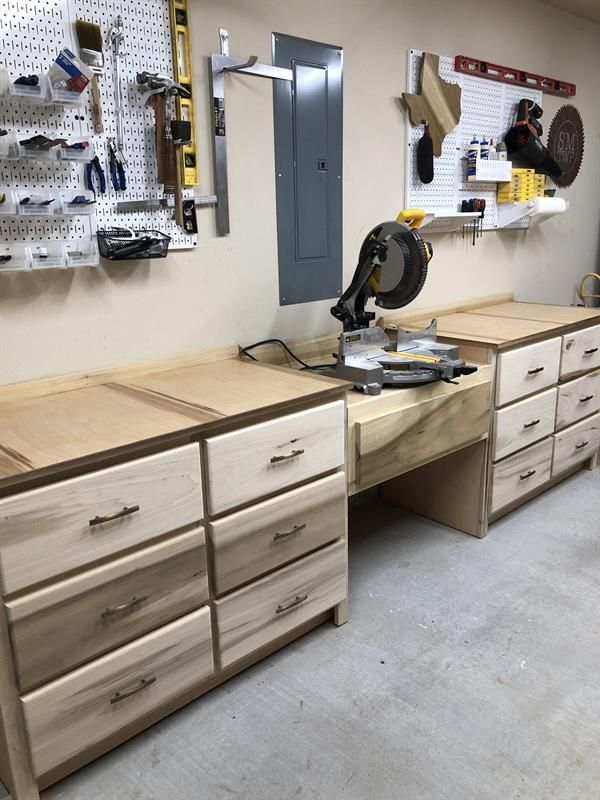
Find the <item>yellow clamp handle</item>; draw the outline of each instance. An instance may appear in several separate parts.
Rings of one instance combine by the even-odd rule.
[[[417,229],[423,221],[426,215],[425,210],[418,208],[408,208],[400,211],[396,219],[397,222],[408,224],[410,228]]]

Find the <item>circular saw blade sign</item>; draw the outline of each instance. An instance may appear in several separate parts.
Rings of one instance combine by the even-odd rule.
[[[584,136],[583,123],[578,110],[572,105],[564,105],[557,112],[551,123],[548,135],[548,151],[562,169],[562,175],[553,181],[558,187],[568,187],[573,183],[579,171],[582,160],[584,147]]]

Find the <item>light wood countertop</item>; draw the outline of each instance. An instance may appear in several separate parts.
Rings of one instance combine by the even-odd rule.
[[[560,336],[593,324],[600,324],[600,309],[515,302],[506,302],[487,306],[479,307],[468,311],[437,316],[439,338],[485,346],[500,350],[518,347],[554,336]],[[432,318],[413,320],[407,329],[415,330],[428,325]],[[386,315],[383,320],[386,324],[394,321],[394,317]]]
[[[197,437],[260,421],[282,412],[341,397],[350,386],[343,381],[272,366],[242,361],[236,358],[143,375],[132,372],[131,380],[121,373],[118,380],[84,388],[19,399],[12,388],[5,401],[0,386],[0,494],[6,494],[17,488],[107,465],[128,456],[134,457],[163,448],[184,443]]]

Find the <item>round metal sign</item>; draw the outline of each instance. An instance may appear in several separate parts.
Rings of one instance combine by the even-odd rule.
[[[582,120],[578,110],[572,105],[564,105],[557,112],[551,123],[548,135],[548,144],[547,148],[550,154],[562,169],[562,175],[552,181],[559,187],[566,187],[571,185],[575,179],[579,171],[583,155],[584,145],[584,133]]]

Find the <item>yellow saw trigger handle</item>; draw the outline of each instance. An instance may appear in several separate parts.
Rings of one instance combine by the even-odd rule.
[[[426,215],[425,210],[417,208],[410,208],[400,211],[396,219],[396,221],[400,223],[407,223],[411,229],[418,229]]]

